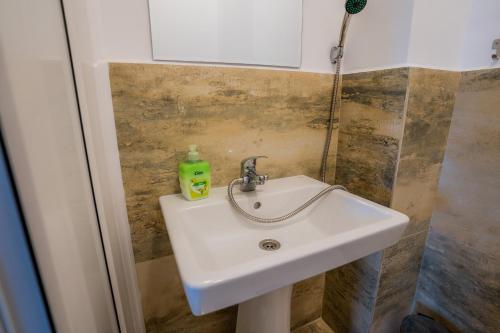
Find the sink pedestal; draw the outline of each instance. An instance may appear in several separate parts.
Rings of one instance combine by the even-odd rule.
[[[236,333],[290,333],[290,322],[291,300],[293,285],[289,285],[239,304],[238,311]]]

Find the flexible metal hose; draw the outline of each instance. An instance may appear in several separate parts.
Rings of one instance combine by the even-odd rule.
[[[347,191],[345,187],[340,185],[332,185],[327,187],[315,195],[310,199],[296,209],[291,212],[281,216],[273,218],[263,218],[255,216],[247,212],[238,205],[234,198],[233,191],[234,186],[243,182],[243,178],[238,178],[231,181],[228,186],[228,195],[231,206],[246,218],[255,222],[262,223],[275,223],[283,221],[288,219],[296,215],[308,207],[324,195],[334,190],[339,189]]]
[[[330,107],[328,126],[327,131],[327,135],[325,141],[322,158],[321,167],[321,180],[326,183],[326,179],[328,156],[333,132],[334,118],[337,107],[337,99],[339,94],[340,82],[340,74],[342,58],[338,57],[336,64],[336,69],[334,77],[332,96]]]
[[[333,54],[330,55],[332,63],[336,65],[335,74],[333,80],[332,95],[329,112],[329,118],[327,130],[327,135],[325,141],[322,158],[321,167],[321,181],[326,182],[328,155],[331,143],[334,121],[334,117],[337,110],[337,105],[340,89],[341,75],[340,75],[345,42],[351,17],[351,15],[348,10],[344,15],[339,38],[339,43],[336,48],[338,53],[334,56]],[[361,11],[366,4],[366,1],[362,1],[358,6],[362,6]],[[355,7],[352,3],[349,5]],[[347,9],[347,2],[346,7]]]

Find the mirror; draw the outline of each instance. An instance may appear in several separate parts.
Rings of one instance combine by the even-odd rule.
[[[152,39],[153,59],[161,60],[247,64],[292,67],[300,67],[301,59],[302,11],[302,0],[149,0],[150,19]]]

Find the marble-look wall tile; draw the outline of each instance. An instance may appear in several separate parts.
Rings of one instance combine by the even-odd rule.
[[[381,252],[381,262],[370,274],[355,269],[360,263],[353,263],[327,274],[323,315],[328,323],[337,331],[382,332],[397,332],[404,316],[410,312],[417,279],[420,259],[424,247],[426,231],[431,217],[438,180],[460,74],[451,72],[416,68],[402,68],[392,70],[348,75],[344,78],[343,95],[340,120],[336,183],[345,185],[355,193],[408,214],[411,220],[404,239],[392,247]],[[353,325],[353,319],[362,324],[359,328]],[[357,299],[369,300],[364,304],[358,304]],[[337,300],[329,296],[336,294]]]
[[[335,183],[344,185],[352,192],[389,207],[395,178],[399,149],[403,134],[404,117],[409,68],[399,68],[386,70],[345,75],[343,79],[342,104],[340,112],[339,139]],[[323,319],[337,332],[368,332],[372,319],[379,277],[381,253],[377,253],[327,273],[323,306]]]
[[[490,96],[485,99],[481,98],[481,95],[476,95],[475,93],[479,93],[498,92],[500,89],[500,68],[496,68],[492,69],[462,72],[462,79],[460,85],[459,96],[463,97],[466,99],[470,98],[480,102],[484,106],[486,106],[486,110],[492,110],[495,106],[491,104],[493,96]],[[456,107],[462,107],[459,102]],[[467,95],[467,93],[472,93],[472,95]]]
[[[500,258],[500,200],[500,69],[464,72],[457,98],[442,175],[439,186],[438,206],[433,216],[433,229],[481,252]]]
[[[424,254],[422,265],[422,271],[419,281],[416,297],[416,311],[423,313],[434,318],[442,323],[453,333],[495,333],[500,331],[500,258],[489,255],[467,246],[445,235],[432,230]]]
[[[317,319],[321,317],[322,311],[322,305],[325,281],[325,274],[322,274],[300,282],[294,285],[292,294],[291,315],[291,329],[293,330]]]
[[[376,301],[373,319],[371,326],[370,332],[383,333],[399,332],[399,328],[404,317],[411,312],[423,250],[424,250],[427,233],[428,232],[424,231],[419,233],[410,235],[402,239],[396,244],[384,251]]]
[[[325,287],[322,316],[325,322],[332,328],[334,332],[342,333],[346,332],[359,333],[364,333],[368,332],[371,324],[374,305],[375,304],[381,258],[381,252],[379,252],[326,273]]]
[[[460,79],[460,73],[420,68],[410,68],[408,91],[404,124],[404,129],[395,183],[393,189],[391,207],[410,216],[410,222],[405,232],[405,237],[398,244],[383,251],[382,266],[371,332],[398,332],[401,321],[411,310],[418,277],[420,259],[424,248],[425,239],[435,202],[435,197],[455,100],[455,96]]]
[[[345,75],[343,79],[342,102],[340,114],[340,125],[335,183],[344,185],[352,192],[386,206],[390,204],[400,142],[402,138],[403,130],[404,109],[408,82],[408,68],[400,68],[386,70]]]
[[[431,221],[431,229],[424,256],[416,296],[416,311],[422,312],[442,322],[452,332],[500,332],[500,205],[500,108],[500,69],[467,72],[463,73],[453,115],[439,187],[437,206]]]
[[[147,329],[151,332],[195,332],[200,331],[231,332],[237,316],[234,308],[201,317],[194,317],[189,310],[178,275],[158,202],[159,196],[178,192],[177,163],[184,158],[189,143],[198,143],[203,157],[211,162],[214,186],[223,186],[239,174],[239,162],[245,156],[267,154],[271,159],[259,162],[259,169],[274,178],[302,174],[318,178],[331,94],[332,76],[324,74],[234,68],[131,64],[110,64],[110,74],[121,164],[129,219]],[[324,274],[299,283],[294,286],[292,305],[292,327],[298,327],[321,316]],[[329,165],[329,181],[334,180],[337,127],[336,118]]]
[[[236,324],[237,306],[199,317],[192,315],[184,293],[174,256],[170,255],[136,264],[137,273],[145,323],[148,332],[158,332],[163,333],[172,332],[212,332],[216,333],[233,332]],[[324,273],[295,284],[293,289],[291,311],[291,328],[294,329],[302,326],[319,318],[321,313],[324,285]]]
[[[334,332],[322,319],[318,319],[304,326],[298,328],[294,330],[292,330],[292,333],[334,333]]]
[[[184,159],[189,143],[199,143],[202,158],[209,160],[212,166],[213,185],[225,186],[232,178],[239,176],[239,163],[242,158],[253,155],[268,155],[270,159],[260,162],[259,169],[274,178],[302,174],[318,178],[331,94],[332,76],[326,74],[234,68],[135,64],[110,64],[110,76],[122,171],[136,263],[172,253],[158,202],[158,196],[180,192],[177,177],[177,163]],[[330,182],[333,178],[337,131],[336,122],[329,166]]]
[[[233,307],[210,314],[198,317],[192,315],[186,300],[175,261],[174,256],[166,256],[156,259],[139,263],[136,264],[139,288],[141,293],[143,311],[146,328],[148,333],[175,333],[179,332],[200,333],[234,333],[236,325],[236,320],[237,306]]]
[[[445,150],[457,91],[460,79],[460,72],[455,72],[418,68],[411,68],[409,78],[408,97],[403,137],[395,185],[393,190],[391,207],[410,216],[410,224],[404,234],[408,235],[427,230],[434,206],[440,172]]]

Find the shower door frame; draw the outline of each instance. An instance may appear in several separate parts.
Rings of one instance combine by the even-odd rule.
[[[56,330],[63,332],[145,332],[137,286],[128,226],[117,231],[129,238],[116,240],[115,229],[100,209],[105,202],[102,182],[93,174],[95,162],[92,147],[98,144],[89,129],[88,85],[83,72],[99,71],[103,67],[88,66],[78,38],[92,38],[78,25],[85,13],[76,14],[80,6],[88,6],[91,1],[74,1],[44,0],[33,4],[21,0],[2,2],[0,13],[0,69],[0,124],[21,205],[34,254]],[[97,91],[104,87],[96,85],[92,87]],[[105,69],[99,73],[108,75]],[[92,25],[90,18],[85,24]],[[125,218],[121,226],[128,222]]]
[[[102,37],[105,31],[101,0],[60,0],[63,7],[75,85],[78,96],[79,106],[87,156],[102,239],[120,328],[121,333],[145,333],[146,331],[132,245],[131,233],[128,219],[124,189],[123,185],[114,117],[108,69],[108,60],[105,55],[106,45]]]

